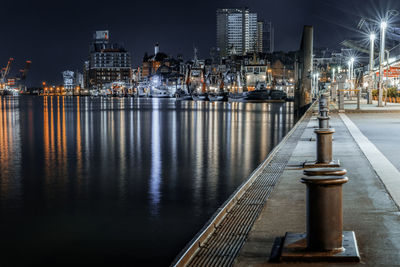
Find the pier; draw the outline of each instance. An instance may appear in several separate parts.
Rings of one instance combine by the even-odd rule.
[[[306,188],[299,180],[304,176],[304,162],[316,160],[316,137],[314,131],[318,126],[318,105],[314,103],[292,130],[261,165],[255,170],[249,178],[218,211],[210,221],[188,245],[176,259],[173,265],[178,266],[255,266],[292,264],[282,260],[281,255],[285,232],[306,232]],[[392,266],[400,262],[400,238],[398,231],[400,224],[399,208],[400,200],[400,162],[397,155],[400,147],[399,140],[400,105],[392,104],[382,107],[376,107],[377,103],[368,105],[362,102],[359,110],[354,102],[348,101],[344,104],[345,112],[338,112],[338,106],[334,103],[330,103],[330,127],[335,129],[333,140],[333,157],[340,160],[340,167],[347,170],[348,182],[343,185],[343,231],[354,231],[361,263],[368,266]],[[338,266],[344,263],[322,261],[323,266]],[[296,266],[312,264],[307,262],[298,262]]]

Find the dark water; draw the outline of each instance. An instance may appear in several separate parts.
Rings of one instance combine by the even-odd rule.
[[[79,265],[136,266],[167,266],[185,245],[199,230],[215,211],[259,164],[290,129],[294,122],[292,104],[250,104],[236,103],[178,102],[174,100],[146,99],[116,99],[55,97],[0,97],[0,266],[75,266]]]

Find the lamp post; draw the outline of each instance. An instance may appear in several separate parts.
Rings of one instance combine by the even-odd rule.
[[[352,84],[351,89],[355,89],[353,88],[355,87],[353,82],[354,74],[354,63],[355,59],[356,58],[352,57],[350,59],[350,72],[351,86]]]
[[[385,48],[385,34],[387,26],[387,22],[383,20],[381,23],[380,28],[380,45],[379,64],[379,90],[378,103],[378,107],[383,107],[382,96],[383,98],[383,64],[385,53],[384,54]]]
[[[376,37],[374,33],[371,33],[370,36],[370,53],[369,66],[370,80],[371,78],[370,83],[368,87],[368,104],[372,104],[372,91],[375,83],[374,78],[374,45],[375,39]]]
[[[347,76],[349,81],[351,80],[351,63],[349,59],[348,64]]]
[[[312,86],[312,96],[315,97],[315,73],[313,73],[312,75],[311,84],[312,82],[311,88]]]

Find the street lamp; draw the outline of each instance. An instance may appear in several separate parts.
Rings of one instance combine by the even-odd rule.
[[[370,36],[370,51],[369,70],[370,76],[371,81],[368,88],[368,104],[372,104],[372,91],[374,84],[374,70],[373,72],[374,66],[374,45],[376,37],[375,33],[371,33]]]
[[[383,63],[384,59],[385,43],[385,34],[387,26],[387,22],[384,20],[383,20],[380,25],[380,45],[379,64],[379,88],[378,105],[379,107],[383,107],[382,96],[383,98]]]

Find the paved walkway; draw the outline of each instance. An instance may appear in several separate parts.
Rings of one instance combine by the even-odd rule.
[[[389,160],[400,172],[400,114],[393,113],[387,114],[380,113],[366,114],[361,114],[353,113],[351,114],[346,114],[356,125],[361,131]]]
[[[371,104],[367,104],[367,100],[366,99],[362,99],[360,103],[360,110],[357,110],[357,102],[354,100],[345,100],[345,108],[346,112],[371,112],[378,113],[382,112],[386,113],[391,112],[400,112],[400,104],[398,103],[388,103],[382,107],[378,107],[378,101],[373,101],[373,103]]]
[[[378,132],[373,128],[377,118],[371,119],[368,126],[368,114],[356,114],[346,115],[332,114],[331,126],[335,129],[333,152],[335,159],[340,159],[342,166],[348,170],[349,182],[343,186],[344,222],[344,230],[351,230],[355,231],[362,260],[361,264],[368,266],[395,266],[400,264],[400,214],[395,202],[389,192],[400,188],[400,176],[391,176],[398,168],[394,149],[390,149],[388,145],[380,139],[373,138],[383,132],[389,134],[394,131],[392,124],[399,121],[389,119],[392,117],[381,114],[386,121]],[[306,264],[295,264],[273,263],[269,262],[270,253],[276,238],[284,236],[285,232],[305,232],[305,186],[299,181],[302,176],[302,170],[287,167],[280,178],[279,182],[250,231],[247,238],[234,263],[235,266],[293,265],[336,266],[352,266],[357,264],[322,263]],[[289,161],[293,164],[315,159],[315,141],[305,141],[314,136],[313,130],[318,121],[311,118]],[[387,141],[393,143],[398,133]],[[392,165],[391,173],[386,170]],[[378,177],[383,173],[386,178]],[[396,123],[394,127],[400,127]],[[372,141],[367,137],[371,137]]]

